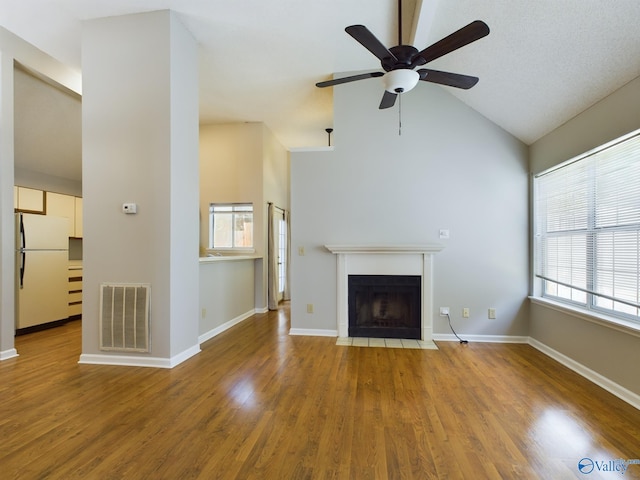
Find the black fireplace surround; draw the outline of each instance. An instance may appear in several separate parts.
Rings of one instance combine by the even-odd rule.
[[[421,339],[421,277],[412,275],[348,275],[348,331],[350,337],[388,338]]]

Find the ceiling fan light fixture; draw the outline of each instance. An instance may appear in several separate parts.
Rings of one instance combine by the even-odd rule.
[[[395,69],[397,70],[392,70],[386,73],[382,78],[385,90],[391,93],[396,93],[396,94],[408,92],[416,86],[421,76],[416,71],[409,69]]]

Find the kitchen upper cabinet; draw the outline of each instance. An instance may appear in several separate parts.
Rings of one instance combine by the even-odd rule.
[[[19,186],[14,186],[14,206],[16,210],[35,213],[45,213],[45,191]]]
[[[82,199],[78,197],[50,192],[46,192],[46,214],[54,216],[65,217],[69,219],[69,237],[82,238]]]
[[[75,237],[79,238],[83,238],[83,199],[80,197],[74,197],[75,203],[74,202],[75,210]]]

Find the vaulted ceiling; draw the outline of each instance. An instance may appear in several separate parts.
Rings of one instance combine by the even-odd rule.
[[[347,25],[364,24],[388,47],[397,44],[397,0],[245,0],[241,1],[205,0],[1,0],[0,5],[0,24],[64,63],[80,70],[81,24],[86,19],[164,9],[174,9],[200,44],[200,123],[263,121],[286,148],[327,145],[325,128],[332,126],[332,88],[318,89],[314,83],[331,78],[334,73],[379,70],[379,61],[343,31]],[[478,18],[490,25],[490,35],[429,64],[430,68],[478,76],[481,80],[471,91],[420,84],[417,88],[444,88],[528,145],[640,75],[640,2],[634,0],[539,0],[532,2],[505,0],[403,0],[404,41],[421,49]]]

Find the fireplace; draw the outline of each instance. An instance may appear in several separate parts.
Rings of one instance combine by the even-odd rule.
[[[417,275],[348,275],[349,337],[395,338],[406,339],[421,339],[421,277]]]
[[[433,318],[433,257],[443,249],[443,245],[325,245],[327,249],[337,257],[336,272],[336,300],[337,334],[341,339],[350,337],[349,329],[348,278],[353,275],[416,276],[420,277],[420,292],[419,297],[421,301],[419,309],[420,321],[419,334],[418,338],[424,342],[432,342]]]

